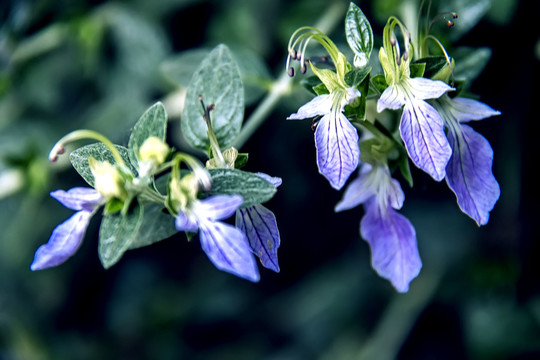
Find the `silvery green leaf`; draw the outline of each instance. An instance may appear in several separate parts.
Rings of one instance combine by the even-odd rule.
[[[101,224],[99,235],[98,255],[102,264],[106,270],[120,260],[125,251],[129,249],[136,238],[144,218],[143,217],[144,212],[142,206],[137,205],[124,216],[120,213],[104,215]]]
[[[144,206],[144,217],[138,231],[130,244],[129,249],[133,249],[149,245],[165,239],[173,235],[178,232],[175,227],[174,222],[174,217],[170,214],[163,212],[163,206],[153,203]]]
[[[139,119],[135,125],[131,134],[128,144],[128,148],[130,151],[129,155],[133,164],[138,164],[138,157],[140,148],[146,139],[152,136],[157,137],[163,141],[165,141],[166,136],[167,118],[166,110],[161,102],[158,102],[145,111],[145,112]]]
[[[102,143],[95,143],[81,147],[70,153],[70,160],[74,168],[89,185],[94,186],[94,178],[88,163],[88,158],[92,157],[99,161],[107,161],[112,164],[115,164],[116,162],[110,150]],[[135,175],[137,174],[137,170],[134,168],[129,159],[129,150],[123,146],[115,145],[116,148],[130,171]]]
[[[194,147],[204,150],[209,149],[209,142],[207,134],[207,126],[203,118],[203,110],[198,96],[201,96],[206,106],[213,105],[215,109],[210,112],[213,129],[220,146],[224,149],[231,144],[239,133],[242,123],[244,112],[244,90],[238,67],[233,59],[229,50],[225,45],[221,44],[216,47],[203,61],[193,76],[188,89],[181,125],[182,132],[187,141]]]
[[[242,196],[243,200],[242,208],[266,202],[272,198],[276,192],[276,187],[271,183],[267,181],[255,174],[235,169],[215,169],[209,170],[212,180],[212,189],[209,195],[222,194],[230,195],[237,194]]]
[[[369,22],[359,7],[351,2],[345,18],[345,31],[348,44],[355,54],[354,61],[355,67],[363,67],[368,65],[370,56],[373,48],[373,36],[372,29]]]
[[[454,50],[453,54],[456,61],[454,76],[457,79],[462,79],[466,80],[470,83],[481,73],[491,57],[491,49],[486,47],[474,48],[461,47]]]

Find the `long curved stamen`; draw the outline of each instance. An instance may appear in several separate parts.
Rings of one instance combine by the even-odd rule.
[[[437,38],[432,35],[429,35],[425,37],[424,41],[425,43],[425,40],[430,39],[437,43],[444,55],[447,63],[450,68],[451,72],[451,86],[454,87],[454,68],[449,56],[446,50],[442,44]]]
[[[323,33],[319,29],[312,27],[301,27],[294,32],[289,41],[288,48],[289,55],[287,56],[286,67],[289,75],[294,75],[294,68],[292,71],[291,63],[291,59],[300,61],[301,65],[301,71],[304,72],[307,70],[307,63],[305,54],[309,43],[313,39],[320,43],[327,51],[334,63],[337,63],[339,51],[336,45]]]
[[[112,142],[107,138],[99,133],[95,131],[83,129],[81,130],[77,130],[67,134],[58,141],[53,147],[49,155],[49,161],[53,162],[57,161],[58,155],[65,153],[65,146],[69,143],[80,140],[85,139],[91,139],[96,140],[104,144],[111,152],[117,164],[123,167],[126,166],[120,154]]]

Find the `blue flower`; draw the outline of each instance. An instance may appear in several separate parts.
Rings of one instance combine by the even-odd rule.
[[[414,228],[408,219],[394,210],[401,208],[404,200],[404,195],[398,181],[391,178],[387,165],[380,163],[374,165],[365,164],[362,168],[360,176],[348,186],[341,201],[336,205],[335,210],[337,212],[353,208],[360,204],[364,204],[365,214],[360,224],[360,234],[370,245],[372,256],[372,266],[381,277],[389,279],[398,292],[407,292],[411,281],[419,274],[422,265],[417,247],[416,234]]]
[[[76,187],[67,191],[59,190],[50,193],[51,196],[68,208],[77,211],[75,214],[55,228],[46,244],[40,246],[36,251],[33,263],[31,265],[31,270],[40,270],[56,266],[62,264],[77,251],[81,244],[91,218],[97,208],[104,203],[104,199],[96,189],[81,187]]]
[[[309,102],[299,108],[298,112],[291,115],[286,119],[302,119],[322,116],[317,125],[314,136],[317,153],[317,163],[320,173],[329,180],[332,187],[338,190],[342,188],[352,172],[357,168],[360,155],[360,149],[358,143],[358,132],[343,113],[345,105],[350,104],[355,98],[360,96],[360,92],[354,88],[343,88],[337,87],[329,94],[324,94],[317,96]]]
[[[245,208],[239,208],[236,212],[236,227],[240,229],[246,236],[251,250],[260,260],[263,266],[276,272],[280,272],[277,256],[277,251],[280,245],[280,236],[275,216],[272,211],[260,204],[256,204]],[[256,173],[261,177],[270,182],[277,187],[282,183],[281,178],[273,177],[263,173]]]
[[[444,96],[432,103],[441,115],[448,130],[448,139],[453,151],[452,156],[446,168],[446,180],[448,185],[455,194],[461,210],[475,220],[479,226],[487,224],[490,212],[499,198],[501,189],[492,172],[493,151],[489,143],[485,138],[463,123],[473,120],[479,120],[501,114],[487,105],[475,100],[457,97],[452,100],[449,96]]]
[[[260,278],[256,263],[245,236],[243,232],[231,225],[218,221],[232,216],[242,204],[243,200],[240,195],[215,195],[203,200],[193,200],[190,205],[185,211],[178,214],[175,221],[175,225],[178,231],[198,232],[202,248],[213,264],[220,270],[231,273],[242,278],[255,282]]]
[[[444,82],[423,78],[410,78],[408,65],[400,74],[391,74],[396,68],[389,65],[385,66],[389,62],[384,48],[381,48],[379,56],[384,69],[390,82],[378,101],[376,111],[381,112],[386,109],[398,110],[403,106],[403,110],[399,127],[401,136],[409,156],[415,165],[430,175],[437,181],[441,181],[445,176],[445,168],[451,156],[452,152],[444,131],[444,124],[438,112],[424,100],[429,99],[435,99],[453,89]]]

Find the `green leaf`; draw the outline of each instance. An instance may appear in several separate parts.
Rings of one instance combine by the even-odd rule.
[[[412,78],[417,77],[421,77],[424,75],[426,67],[426,64],[424,63],[411,63],[410,66],[410,77]]]
[[[247,164],[249,156],[249,154],[247,153],[239,153],[236,159],[234,164],[234,168],[239,169],[243,167]]]
[[[345,18],[345,32],[347,41],[350,47],[353,51],[355,55],[354,62],[355,67],[363,67],[368,65],[370,56],[373,48],[373,35],[371,25],[359,7],[351,2]]]
[[[361,84],[371,72],[371,67],[369,66],[364,66],[366,67],[355,68],[351,71],[345,74],[345,82],[351,87],[355,87],[355,88]]]
[[[459,79],[466,80],[469,84],[477,78],[486,66],[491,57],[492,52],[490,48],[486,47],[475,48],[461,47],[454,50],[453,54],[456,62],[454,74],[455,79]]]
[[[264,62],[253,52],[243,48],[241,49],[230,49],[232,57],[236,62],[241,76],[244,87],[244,96],[246,105],[252,104],[257,100],[268,90],[272,80],[270,73]],[[174,85],[187,88],[191,80],[193,75],[202,62],[209,54],[211,50],[204,48],[199,48],[185,51],[166,60],[162,65],[160,69],[166,80]]]
[[[168,238],[178,232],[175,227],[175,219],[171,214],[164,212],[164,207],[158,204],[153,203],[144,206],[144,216],[138,231],[130,244],[129,249],[133,249],[149,245]]]
[[[255,174],[236,169],[213,169],[209,170],[212,180],[212,189],[209,195],[222,194],[232,195],[237,194],[242,196],[244,200],[242,207],[248,207],[257,204],[263,203],[269,200],[273,197],[277,190],[274,185]]]
[[[128,250],[135,239],[143,222],[143,207],[137,204],[124,216],[120,213],[105,215],[103,216],[99,233],[98,255],[102,264],[105,269],[109,268],[120,260],[124,252]]]
[[[145,111],[145,112],[139,119],[135,125],[129,139],[128,146],[131,162],[136,166],[138,166],[138,160],[140,148],[146,139],[152,136],[154,136],[164,141],[166,140],[167,115],[165,108],[161,102],[158,102]]]
[[[115,164],[116,162],[110,150],[102,143],[95,143],[81,147],[70,153],[70,161],[75,169],[90,186],[94,187],[94,178],[88,163],[88,158],[92,157],[99,161],[107,161],[112,164]],[[115,145],[125,163],[130,171],[135,175],[137,174],[137,170],[134,168],[129,159],[129,150],[123,146]]]
[[[410,65],[417,64],[419,65],[424,64],[425,66],[423,77],[431,79],[439,73],[444,67],[448,65],[447,59],[443,56],[428,56],[415,61]]]
[[[233,143],[241,128],[244,112],[244,90],[238,67],[233,59],[229,50],[225,45],[221,44],[216,47],[203,61],[193,76],[187,93],[181,125],[182,132],[187,141],[194,147],[204,150],[208,149],[209,143],[207,132],[207,126],[203,118],[203,110],[199,99],[201,95],[206,106],[213,104],[215,109],[211,111],[211,118],[213,129],[220,146],[224,149]]]
[[[385,76],[382,74],[378,74],[374,76],[373,76],[371,81],[374,87],[381,93],[388,87],[388,84],[386,82]]]

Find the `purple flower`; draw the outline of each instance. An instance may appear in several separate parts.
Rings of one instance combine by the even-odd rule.
[[[459,98],[452,99],[446,95],[434,102],[434,106],[441,115],[448,129],[448,140],[453,150],[453,154],[446,168],[446,180],[449,187],[456,195],[458,204],[461,210],[477,222],[478,226],[487,224],[489,215],[500,195],[500,188],[492,172],[493,151],[488,141],[469,126],[461,124],[473,120],[480,120],[501,113],[484,104],[471,99]]]
[[[332,187],[338,190],[342,188],[352,172],[357,168],[360,154],[360,149],[358,143],[358,132],[343,113],[343,108],[361,94],[357,89],[336,87],[331,93],[317,96],[306,104],[299,108],[298,112],[290,115],[287,119],[303,119],[321,116],[314,134],[317,153],[317,163],[320,173],[329,180]]]
[[[259,273],[253,256],[251,252],[247,241],[242,231],[228,224],[218,221],[229,217],[234,214],[243,201],[242,197],[238,195],[216,195],[203,200],[195,200],[187,210],[177,215],[175,223],[177,229],[181,231],[198,232],[202,249],[217,268],[254,282],[259,280]]]
[[[277,251],[280,245],[280,236],[275,217],[272,212],[262,205],[258,204],[236,210],[236,227],[240,229],[246,236],[251,250],[260,260],[263,266],[276,272],[280,272],[277,256]],[[277,187],[282,183],[281,178],[273,177],[263,173],[256,173],[261,177],[270,182]]]
[[[378,100],[377,111],[381,112],[385,109],[397,110],[403,106],[403,110],[400,125],[400,132],[409,156],[415,165],[430,175],[437,181],[441,181],[445,176],[445,168],[451,156],[452,151],[444,132],[444,123],[437,111],[424,100],[437,98],[453,89],[445,83],[424,78],[411,78],[403,76],[398,82],[391,83]]]
[[[404,195],[398,181],[392,179],[387,166],[382,164],[377,164],[373,166],[367,164],[362,169],[360,176],[351,183],[346,190],[342,199],[335,207],[336,212],[350,209],[360,204],[364,204],[365,214],[360,225],[361,236],[369,243],[372,255],[372,266],[382,278],[389,279],[398,292],[407,292],[411,281],[419,274],[422,265],[417,247],[416,236],[414,228],[408,219],[393,209],[401,209],[404,199]]]
[[[36,251],[33,263],[31,265],[31,271],[40,270],[56,266],[62,264],[77,251],[81,244],[90,220],[94,212],[104,201],[102,196],[95,189],[82,187],[76,187],[67,191],[59,190],[50,193],[51,196],[68,208],[77,211],[75,214],[55,228],[46,244],[40,246]]]

